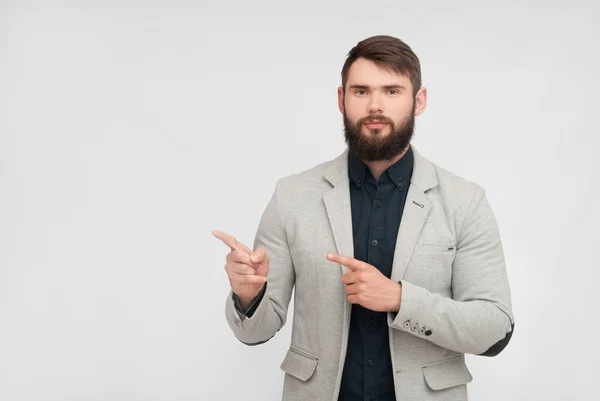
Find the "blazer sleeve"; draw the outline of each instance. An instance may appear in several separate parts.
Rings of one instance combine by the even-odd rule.
[[[246,345],[256,345],[264,343],[271,338],[284,326],[295,280],[295,272],[289,248],[283,220],[281,207],[283,191],[283,181],[278,179],[275,190],[261,217],[252,249],[264,248],[270,259],[269,271],[267,275],[267,283],[263,286],[263,290],[252,307],[252,313],[247,315],[236,309],[234,293],[230,290],[226,300],[225,314],[226,319],[236,338]]]
[[[388,322],[391,327],[426,339],[437,345],[457,352],[488,356],[494,356],[501,352],[510,339],[514,325],[510,291],[502,245],[497,223],[485,195],[483,188],[478,187],[466,212],[458,237],[456,253],[452,268],[452,298],[447,298],[404,280],[399,281],[402,286],[401,305],[398,313],[388,313]]]

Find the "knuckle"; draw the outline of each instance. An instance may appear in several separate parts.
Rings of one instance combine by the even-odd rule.
[[[239,264],[239,267],[240,273],[250,275],[255,273],[255,272],[254,268],[245,264]]]
[[[236,250],[235,252],[234,250],[234,254],[232,257],[232,261],[235,262],[239,263],[240,262],[244,262],[244,253],[238,250]]]
[[[239,263],[232,263],[231,266],[231,271],[237,274],[240,274],[242,269],[239,267],[241,267]]]

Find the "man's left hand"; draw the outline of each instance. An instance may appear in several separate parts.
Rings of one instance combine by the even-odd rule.
[[[328,254],[327,259],[333,262],[339,263],[345,266],[349,269],[346,273],[342,275],[342,281],[345,285],[344,291],[347,295],[347,300],[353,304],[359,304],[364,307],[371,310],[381,312],[398,312],[400,308],[400,303],[402,291],[401,284],[393,281],[384,276],[376,267],[365,262],[346,256],[335,254]]]

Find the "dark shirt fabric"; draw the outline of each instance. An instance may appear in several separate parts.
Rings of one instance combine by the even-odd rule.
[[[376,181],[367,165],[350,152],[348,158],[354,251],[354,258],[369,263],[381,271],[383,275],[390,279],[397,236],[413,168],[414,156],[411,147],[401,159],[391,166]],[[387,312],[376,312],[365,308],[357,304],[353,304],[352,309],[348,345],[338,401],[395,400],[394,385],[388,334]]]

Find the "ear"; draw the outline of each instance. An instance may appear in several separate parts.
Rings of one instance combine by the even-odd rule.
[[[427,90],[425,87],[421,87],[418,91],[415,97],[415,116],[417,116],[421,114],[425,111],[426,107],[427,99]]]
[[[338,97],[338,108],[339,110],[343,115],[344,111],[344,89],[340,86],[337,91]]]

